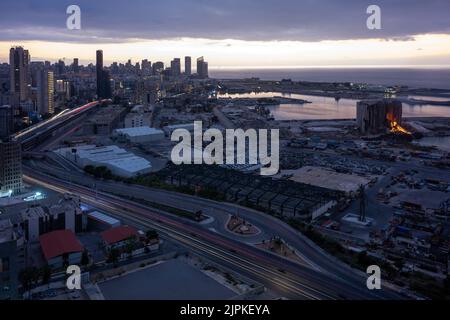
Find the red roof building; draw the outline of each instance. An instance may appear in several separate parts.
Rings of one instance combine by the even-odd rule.
[[[138,236],[138,233],[136,229],[132,227],[128,226],[118,226],[120,227],[113,228],[105,231],[101,233],[101,236],[104,242],[108,245],[113,245],[120,242],[127,240],[133,237]]]
[[[59,230],[44,234],[40,236],[40,242],[43,253],[47,261],[65,254],[78,253],[83,251],[83,247],[75,235],[72,230]]]

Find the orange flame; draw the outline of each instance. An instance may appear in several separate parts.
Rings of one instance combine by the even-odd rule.
[[[394,114],[392,113],[388,113],[386,116],[386,117],[390,124],[391,128],[391,132],[395,133],[399,133],[404,134],[411,135],[411,133],[401,126],[398,122]]]
[[[410,135],[411,133],[398,124],[396,121],[392,121],[390,122],[391,128],[391,132],[398,133],[406,134]]]

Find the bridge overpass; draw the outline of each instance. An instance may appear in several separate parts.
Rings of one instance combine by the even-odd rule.
[[[96,107],[104,103],[110,102],[112,100],[106,99],[107,100],[94,101],[74,109],[67,109],[47,120],[39,123],[16,133],[14,136],[22,145],[22,151],[32,151],[36,146],[45,141],[54,134],[54,132]]]

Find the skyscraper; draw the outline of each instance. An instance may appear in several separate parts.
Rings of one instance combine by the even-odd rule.
[[[5,140],[0,142],[0,197],[10,196],[15,194],[19,194],[22,190],[22,178],[21,155],[21,143],[18,141],[11,138],[6,138]]]
[[[47,107],[48,105],[48,113],[52,114],[55,112],[54,99],[54,76],[53,72],[49,71],[45,71],[47,72],[44,72],[44,80],[46,77],[46,89],[44,89],[44,93],[46,94],[46,99],[44,102]]]
[[[181,62],[180,58],[174,58],[171,62],[171,70],[172,76],[180,76],[181,74]]]
[[[112,97],[111,80],[110,74],[109,71],[105,70],[102,71],[103,90],[103,96],[100,97],[107,99]]]
[[[158,75],[162,73],[164,69],[164,63],[160,61],[155,62],[152,66],[152,70],[154,75]]]
[[[41,69],[43,70],[39,70],[37,78],[37,96],[38,100],[37,107],[37,111],[42,115],[49,113],[52,114],[54,113],[54,73],[45,69]]]
[[[151,62],[146,59],[144,59],[141,64],[143,76],[144,75],[146,76],[151,75],[152,71],[151,66]]]
[[[72,69],[73,72],[78,73],[79,71],[79,60],[78,58],[74,58],[73,60]]]
[[[30,91],[31,85],[29,65],[30,61],[30,56],[28,50],[24,50],[23,47],[16,47],[10,49],[10,87],[11,93],[13,97],[13,101],[15,105],[19,105],[23,101],[27,101],[30,96]]]
[[[204,57],[202,56],[197,59],[197,74],[199,78],[204,79],[208,78],[208,63],[204,61]]]
[[[33,111],[37,111],[39,114],[44,115],[50,113],[50,114],[54,113],[54,73],[42,62],[32,62],[30,67],[31,71],[32,86],[33,92],[32,98],[34,103]]]
[[[9,106],[2,106],[0,109],[0,197],[10,196],[21,192],[22,188],[21,154],[21,143],[11,138],[11,134],[14,132],[13,125],[13,109]]]
[[[58,76],[60,76],[64,74],[65,72],[65,62],[62,60],[58,60],[57,64],[56,65],[56,72]]]
[[[204,79],[205,79],[209,77],[209,72],[208,68],[209,68],[208,62],[204,61],[206,62],[203,62],[203,66],[202,73],[201,77]]]
[[[13,133],[13,109],[9,106],[4,106],[0,108],[0,197],[10,196],[21,192],[22,188],[21,152],[21,143],[11,138],[11,134]]]
[[[185,59],[185,74],[186,76],[190,76],[192,72],[191,69],[192,65],[191,58],[190,56],[186,56]]]
[[[96,55],[96,65],[97,87],[97,95],[99,99],[106,99],[111,97],[110,76],[108,71],[104,70],[103,63],[103,51],[101,50],[97,50]]]
[[[2,140],[9,137],[14,131],[14,124],[13,111],[11,106],[7,105],[0,107],[0,139]]]
[[[103,87],[103,51],[101,50],[97,50],[96,53],[96,67],[97,87],[97,96],[100,98],[104,97]]]

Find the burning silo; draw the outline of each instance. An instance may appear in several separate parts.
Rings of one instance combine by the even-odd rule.
[[[407,133],[407,131],[401,127],[402,117],[402,104],[400,101],[389,99],[385,99],[381,100],[367,100],[359,101],[357,105],[357,124],[362,134],[376,134],[385,133],[388,131],[398,131]]]

